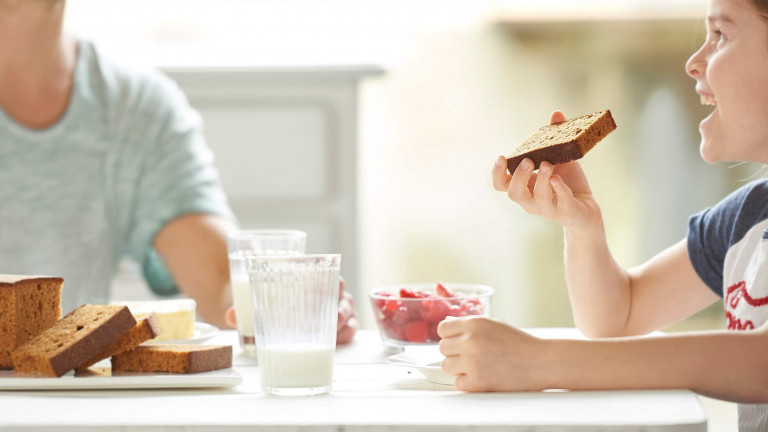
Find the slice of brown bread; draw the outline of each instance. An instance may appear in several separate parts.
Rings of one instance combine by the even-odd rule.
[[[180,373],[196,373],[232,367],[232,347],[228,345],[223,346],[211,345],[156,344],[139,346],[132,350],[113,356],[111,361],[113,374],[117,372],[157,372]]]
[[[156,313],[152,312],[139,320],[137,324],[120,337],[118,340],[111,344],[102,348],[99,352],[84,362],[76,368],[79,371],[85,369],[102,360],[112,356],[132,349],[144,342],[153,339],[162,333],[162,330],[159,319]]]
[[[8,369],[12,368],[11,351],[54,324],[61,318],[61,295],[63,279],[59,277],[10,275],[0,275],[0,369]]]
[[[84,304],[74,310],[55,324],[13,351],[11,355],[14,369],[17,373],[37,374],[47,376],[60,376],[73,369],[97,353],[101,348],[116,341],[137,323],[126,306]]]
[[[617,127],[609,109],[591,114],[571,119],[561,123],[544,126],[523,142],[507,159],[508,172],[513,173],[524,158],[529,158],[534,162],[535,170],[539,168],[541,162],[546,161],[554,165],[580,159],[600,141]]]

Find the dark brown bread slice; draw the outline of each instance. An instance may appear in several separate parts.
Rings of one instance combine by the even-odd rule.
[[[120,337],[116,342],[104,347],[96,354],[77,367],[76,370],[83,370],[102,360],[112,356],[132,349],[144,342],[153,339],[162,333],[162,331],[159,319],[156,313],[153,312],[148,315],[140,319],[137,324]]]
[[[32,373],[47,376],[60,376],[73,369],[97,353],[101,348],[114,342],[137,323],[127,307],[114,305],[96,305],[84,304],[74,310],[55,324],[13,351],[11,355],[14,369],[18,373]]]
[[[535,170],[539,168],[541,162],[546,161],[554,165],[580,159],[600,141],[617,127],[609,109],[591,114],[571,119],[558,124],[544,126],[523,142],[507,159],[508,170],[512,174],[524,158],[529,158],[534,162]]]
[[[132,350],[113,356],[111,361],[113,374],[117,372],[157,372],[180,373],[196,373],[232,367],[232,347],[228,345],[223,346],[211,345],[190,345],[156,344],[139,346]]]
[[[0,369],[8,369],[12,368],[11,351],[54,324],[61,318],[61,294],[63,279],[59,277],[8,275],[0,275]]]

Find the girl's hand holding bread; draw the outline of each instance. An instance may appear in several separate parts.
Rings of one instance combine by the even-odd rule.
[[[507,192],[510,199],[520,205],[526,212],[539,215],[547,219],[555,221],[563,225],[570,234],[592,233],[595,229],[602,231],[602,219],[599,207],[593,196],[585,176],[578,162],[574,161],[556,165],[546,162],[541,162],[538,172],[534,172],[534,162],[527,158],[522,161],[510,176],[507,171],[507,157],[499,156],[492,170],[493,183],[495,190]],[[551,116],[550,124],[558,124],[567,120],[561,111],[555,111]]]

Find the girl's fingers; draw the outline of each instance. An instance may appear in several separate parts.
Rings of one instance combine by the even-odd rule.
[[[471,391],[470,383],[469,379],[465,374],[461,374],[456,377],[454,381],[454,386],[457,390],[464,391]]]
[[[461,356],[451,356],[445,358],[441,363],[441,367],[442,371],[449,375],[458,375],[464,372],[463,371],[461,366],[462,360]]]
[[[438,324],[437,332],[440,338],[447,338],[459,336],[464,333],[464,320],[460,319],[446,319]]]
[[[525,208],[533,200],[533,195],[528,187],[529,180],[533,172],[533,162],[529,159],[525,158],[515,170],[511,177],[507,191],[510,199],[519,204]]]
[[[568,213],[573,207],[575,203],[575,199],[572,191],[565,183],[563,179],[558,175],[553,175],[550,180],[553,189],[556,195],[556,208],[558,213]]]
[[[447,357],[459,355],[461,350],[460,347],[459,337],[451,337],[449,338],[442,338],[439,343],[439,349],[440,353]]]
[[[536,182],[534,186],[533,193],[536,203],[542,216],[547,217],[551,217],[554,213],[556,209],[554,196],[550,182],[551,177],[553,173],[553,165],[548,162],[542,162],[540,165]]]
[[[507,172],[507,159],[503,156],[499,156],[494,164],[492,171],[492,175],[493,185],[494,189],[498,191],[507,191],[511,177]]]
[[[557,124],[566,121],[566,117],[562,111],[556,110],[551,114],[550,123],[551,124]]]

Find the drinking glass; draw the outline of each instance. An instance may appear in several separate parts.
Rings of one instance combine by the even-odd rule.
[[[252,258],[249,262],[249,274],[254,307],[254,324],[262,390],[267,394],[282,395],[309,395],[327,393],[331,388],[336,337],[341,254],[321,254],[288,257],[266,256]]]
[[[303,231],[295,230],[269,229],[257,229],[253,230],[242,230],[231,232],[228,236],[228,248],[232,293],[237,321],[237,328],[241,347],[245,353],[252,356],[256,356],[255,335],[253,325],[253,307],[248,274],[248,262],[250,258],[257,256],[286,256],[303,254],[305,250],[307,234]]]

